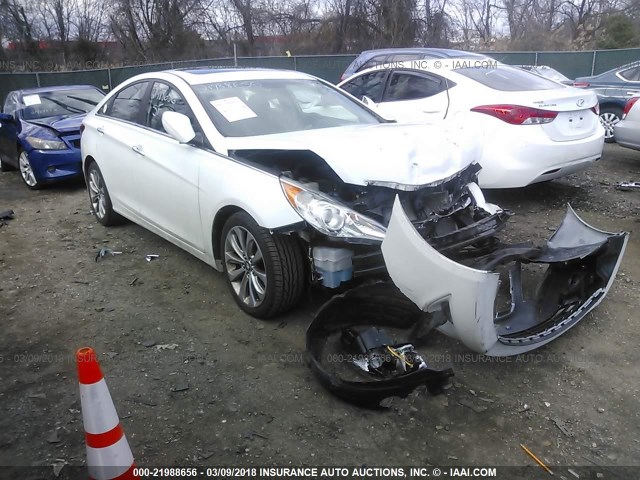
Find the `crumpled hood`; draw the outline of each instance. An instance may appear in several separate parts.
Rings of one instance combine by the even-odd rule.
[[[78,132],[81,124],[86,114],[76,114],[78,115],[66,116],[57,116],[31,120],[26,120],[26,122],[36,125],[50,128],[60,133]]]
[[[480,157],[480,147],[470,130],[444,122],[437,124],[402,125],[393,123],[329,128],[270,135],[236,138],[226,138],[228,151],[240,152],[244,150],[309,150],[321,157],[345,183],[367,186],[368,182],[388,182],[403,185],[423,185],[441,181],[454,175]]]

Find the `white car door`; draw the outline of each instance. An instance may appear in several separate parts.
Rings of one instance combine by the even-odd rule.
[[[139,215],[153,229],[160,230],[167,236],[187,250],[203,252],[205,247],[200,217],[199,202],[199,175],[200,163],[211,155],[194,144],[182,144],[167,134],[162,125],[162,114],[170,110],[190,116],[195,132],[201,131],[191,111],[180,93],[175,87],[164,82],[156,81],[152,87],[145,115],[144,124],[146,126],[138,136],[132,148],[137,158],[136,165],[138,192],[140,200]]]
[[[402,70],[394,70],[389,79],[381,101],[376,106],[376,111],[381,115],[386,118],[403,122],[430,122],[445,119],[449,102],[447,83],[442,77],[427,73]]]
[[[136,155],[132,149],[141,129],[139,125],[141,109],[150,81],[139,81],[125,88],[101,108],[93,118],[93,123],[100,138],[100,143],[103,147],[104,155],[99,158],[98,162],[108,188],[115,209],[129,217],[137,215],[139,207],[139,197],[137,189],[137,176],[131,173],[136,170]]]

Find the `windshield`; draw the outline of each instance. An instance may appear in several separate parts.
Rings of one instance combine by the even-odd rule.
[[[48,117],[61,116],[68,116],[78,114],[85,114],[94,108],[104,97],[104,93],[97,89],[83,88],[85,89],[79,89],[59,90],[47,92],[40,92],[36,94],[27,94],[23,95],[20,107],[21,109],[21,117],[25,120],[35,120]]]
[[[382,123],[381,119],[354,100],[337,90],[317,80],[309,79],[268,79],[221,82],[192,86],[215,126],[222,135],[229,137],[241,137],[274,134],[343,126]]]
[[[478,82],[492,89],[503,91],[518,91],[547,90],[561,88],[560,84],[540,76],[521,69],[502,65],[483,68],[476,68],[472,67],[454,69],[455,72]]]

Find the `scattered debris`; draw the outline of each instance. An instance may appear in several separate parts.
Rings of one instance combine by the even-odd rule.
[[[56,429],[47,437],[46,441],[51,444],[61,443],[60,442],[61,440],[58,433],[58,430]]]
[[[60,474],[65,465],[67,465],[67,464],[66,460],[60,459],[56,459],[56,463],[52,464],[54,476],[57,478]]]
[[[616,190],[627,191],[640,190],[640,182],[621,182],[616,185]]]
[[[605,411],[605,409],[601,407],[597,408],[597,411],[600,413],[604,413]]]
[[[530,410],[530,407],[527,403],[523,404],[521,408],[517,410],[517,413],[522,413],[527,411]]]
[[[471,409],[472,410],[477,413],[482,413],[486,411],[487,407],[479,405],[474,404],[473,402],[465,398],[462,398],[457,402],[461,405]]]
[[[96,256],[95,261],[97,262],[101,259],[108,255],[113,256],[117,255],[121,255],[123,253],[120,251],[114,251],[113,249],[106,247],[104,247],[99,250]]]
[[[107,352],[103,354],[107,356],[111,359],[112,359],[118,355],[118,353],[116,352]]]
[[[145,260],[148,262],[150,262],[154,260],[159,258],[159,255],[155,254],[148,254],[145,256]]]
[[[574,477],[579,478],[580,478],[579,474],[574,471],[575,470],[569,469],[568,468],[568,472],[574,476]]]
[[[553,472],[535,455],[524,445],[520,443],[520,446],[526,454],[530,456],[534,461],[548,473],[552,475],[553,475]]]
[[[136,277],[131,281],[129,283],[130,286],[134,286],[138,283],[139,279],[140,278]]]
[[[172,350],[176,349],[179,345],[177,344],[164,344],[160,345],[155,345],[156,350],[158,351],[165,350],[167,349]]]
[[[14,211],[12,210],[8,210],[6,211],[0,212],[0,228],[5,225],[7,225],[6,221],[14,218]]]
[[[248,439],[252,439],[254,437],[258,437],[267,440],[270,438],[257,432],[253,431],[249,431],[244,434],[244,438]]]
[[[567,426],[567,422],[564,421],[558,418],[552,418],[551,420],[553,421],[556,426],[565,436],[569,437],[573,437],[574,435],[573,431]]]
[[[148,348],[152,347],[156,345],[156,342],[153,340],[152,340],[148,339],[150,340],[145,340],[141,343],[144,347]]]
[[[181,380],[172,387],[171,386],[171,391],[174,392],[179,392],[189,390],[189,386],[186,380]]]
[[[34,394],[30,394],[29,393],[28,398],[33,398],[46,399],[46,394],[44,393],[38,393]]]

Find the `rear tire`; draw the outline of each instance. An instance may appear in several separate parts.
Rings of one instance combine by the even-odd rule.
[[[112,226],[123,222],[123,217],[114,211],[106,184],[97,163],[94,161],[88,166],[86,181],[89,193],[90,202],[92,210],[98,222],[105,226]]]
[[[269,318],[286,312],[298,304],[305,287],[305,260],[297,238],[289,235],[271,234],[267,229],[260,227],[250,215],[245,212],[234,213],[226,222],[221,233],[221,258],[224,268],[225,277],[230,291],[239,307],[248,314],[257,318]]]
[[[606,107],[601,109],[599,117],[601,123],[605,130],[605,143],[615,143],[614,132],[614,125],[618,123],[622,118],[623,112],[621,108],[617,107]]]

